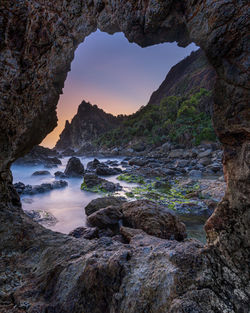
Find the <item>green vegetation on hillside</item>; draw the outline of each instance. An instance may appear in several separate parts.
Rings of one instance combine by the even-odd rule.
[[[169,140],[176,143],[182,143],[192,145],[198,145],[203,140],[216,141],[216,136],[212,124],[210,115],[200,110],[202,104],[208,102],[211,98],[211,91],[202,88],[197,92],[187,96],[174,96],[164,97],[159,104],[155,105],[150,104],[142,108],[134,114],[125,119],[120,127],[117,128],[104,134],[95,143],[109,147],[122,145],[126,145],[131,141],[138,139],[143,141],[148,144],[159,145]]]

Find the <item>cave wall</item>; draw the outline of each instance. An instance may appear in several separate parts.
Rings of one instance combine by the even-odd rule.
[[[227,194],[205,226],[209,243],[206,251],[210,264],[211,271],[218,281],[213,287],[217,293],[223,292],[232,303],[234,310],[241,309],[244,313],[249,299],[247,292],[249,277],[249,248],[250,168],[250,115],[249,108],[248,61],[249,41],[247,41],[247,31],[249,24],[247,17],[247,0],[190,0],[186,1],[160,0],[68,0],[52,1],[2,0],[0,4],[0,158],[0,174],[1,228],[4,235],[6,230],[3,225],[11,224],[17,235],[24,219],[20,219],[21,212],[19,200],[12,188],[12,179],[9,167],[13,161],[27,152],[36,144],[41,142],[57,123],[56,106],[77,47],[89,34],[97,29],[110,33],[122,31],[130,42],[135,42],[143,47],[154,44],[177,41],[179,45],[184,47],[193,41],[202,48],[217,74],[214,103],[214,126],[218,136],[224,147],[224,157],[223,162],[227,185]],[[226,291],[229,282],[233,291]]]

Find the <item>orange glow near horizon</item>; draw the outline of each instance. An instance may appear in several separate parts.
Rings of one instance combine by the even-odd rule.
[[[106,112],[114,115],[123,114],[131,114],[137,111],[142,105],[146,105],[153,91],[157,89],[166,76],[171,67],[186,56],[193,50],[198,48],[193,44],[184,49],[179,47],[174,43],[161,44],[149,47],[143,49],[135,44],[129,43],[122,33],[111,35],[97,31],[86,38],[83,44],[79,45],[75,53],[75,57],[71,65],[71,70],[68,74],[57,108],[58,121],[58,125],[44,140],[41,144],[46,147],[54,147],[65,125],[66,120],[71,121],[73,117],[77,112],[79,104],[84,100],[96,105]]]
[[[60,96],[57,108],[58,126],[43,140],[44,141],[40,144],[46,147],[53,148],[58,140],[60,135],[64,128],[66,120],[71,121],[73,117],[77,112],[78,106],[83,100],[88,101],[92,104],[97,104],[99,108],[103,109],[106,112],[115,115],[123,114],[128,115],[133,113],[142,106],[135,103],[127,102],[126,99],[119,99],[118,96],[97,92],[93,92],[92,100],[90,101],[87,97],[83,97],[82,93],[78,91],[74,92],[74,88],[70,88],[70,86],[67,87],[72,90]]]

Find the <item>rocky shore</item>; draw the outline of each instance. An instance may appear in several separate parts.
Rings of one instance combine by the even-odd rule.
[[[197,224],[202,225],[213,212],[217,204],[223,197],[225,190],[225,185],[221,163],[221,157],[222,153],[217,144],[205,144],[192,148],[166,143],[152,151],[147,147],[142,151],[127,151],[127,155],[122,158],[120,154],[124,150],[114,151],[103,151],[94,157],[85,167],[74,151],[69,149],[59,152],[54,150],[35,148],[36,153],[31,153],[23,160],[18,160],[17,164],[36,164],[37,160],[43,163],[46,169],[48,155],[57,155],[60,161],[65,157],[69,158],[64,171],[49,172],[45,170],[36,171],[32,175],[36,177],[54,177],[54,181],[37,185],[26,185],[20,182],[14,185],[20,195],[33,195],[48,192],[54,189],[67,187],[67,180],[71,178],[82,178],[81,189],[88,192],[94,193],[99,196],[104,206],[98,209],[105,209],[106,198],[114,197],[120,201],[131,203],[138,201],[147,201],[161,207],[175,215],[188,226],[188,235],[192,234],[193,225]],[[108,228],[101,231],[96,229],[97,225],[93,222],[88,225],[83,225],[80,229],[72,230],[72,234],[83,234],[89,238],[98,238],[102,236],[114,236],[114,233]],[[97,159],[105,155],[120,158],[104,161]],[[111,214],[113,216],[120,216],[120,207],[118,212],[106,212],[104,219]],[[195,237],[204,241],[204,233],[201,229]],[[123,225],[122,218],[116,219],[116,229]],[[121,238],[121,233],[117,229],[115,236]],[[108,177],[116,177],[116,181],[110,181]],[[50,221],[48,217],[48,223],[56,223],[55,219]],[[46,220],[41,219],[43,225],[46,225]],[[38,220],[35,214],[33,219]],[[143,206],[146,211],[147,206]],[[124,181],[127,185],[123,186]]]

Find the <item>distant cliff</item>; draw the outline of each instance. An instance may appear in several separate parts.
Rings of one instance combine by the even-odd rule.
[[[141,141],[150,145],[156,145],[168,140],[186,144],[196,144],[203,140],[214,140],[215,136],[211,121],[211,112],[213,97],[213,91],[216,75],[214,71],[208,63],[203,51],[199,49],[187,57],[171,68],[165,79],[160,86],[151,96],[147,105],[143,107],[135,113],[126,117],[117,117],[106,113],[95,105],[83,101],[80,105],[77,113],[70,123],[67,121],[64,129],[55,147],[60,150],[69,147],[77,149],[82,147],[86,143],[95,143],[102,147],[127,146],[134,142]]]
[[[56,149],[61,150],[68,148],[68,147],[76,149],[81,148],[85,143],[90,143],[100,135],[119,126],[124,118],[123,116],[114,116],[105,112],[101,109],[96,106],[98,105],[93,105],[87,102],[83,101],[78,108],[77,114],[73,117],[72,122],[66,121],[65,127],[61,134],[60,133],[60,138],[56,144]]]
[[[207,90],[213,90],[215,81],[216,74],[212,67],[209,65],[204,53],[201,49],[191,53],[191,54],[171,68],[167,75],[165,79],[157,90],[153,92],[148,103],[149,104],[160,104],[161,100],[165,97],[171,96],[188,95],[192,94],[200,90],[200,88],[204,88]],[[201,111],[210,112],[211,101],[207,102],[208,103],[203,103],[203,107],[199,107]]]
[[[198,144],[202,141],[214,141],[216,139],[211,120],[213,96],[213,90],[216,76],[215,72],[208,63],[203,51],[199,49],[187,57],[171,68],[165,79],[158,89],[153,93],[147,105],[141,108],[135,113],[127,117],[118,128],[111,132],[107,132],[100,137],[98,141],[99,145],[108,147],[121,146],[133,146],[135,142],[140,142],[144,145],[154,146],[160,145],[166,141],[170,141],[187,145],[194,145]]]

